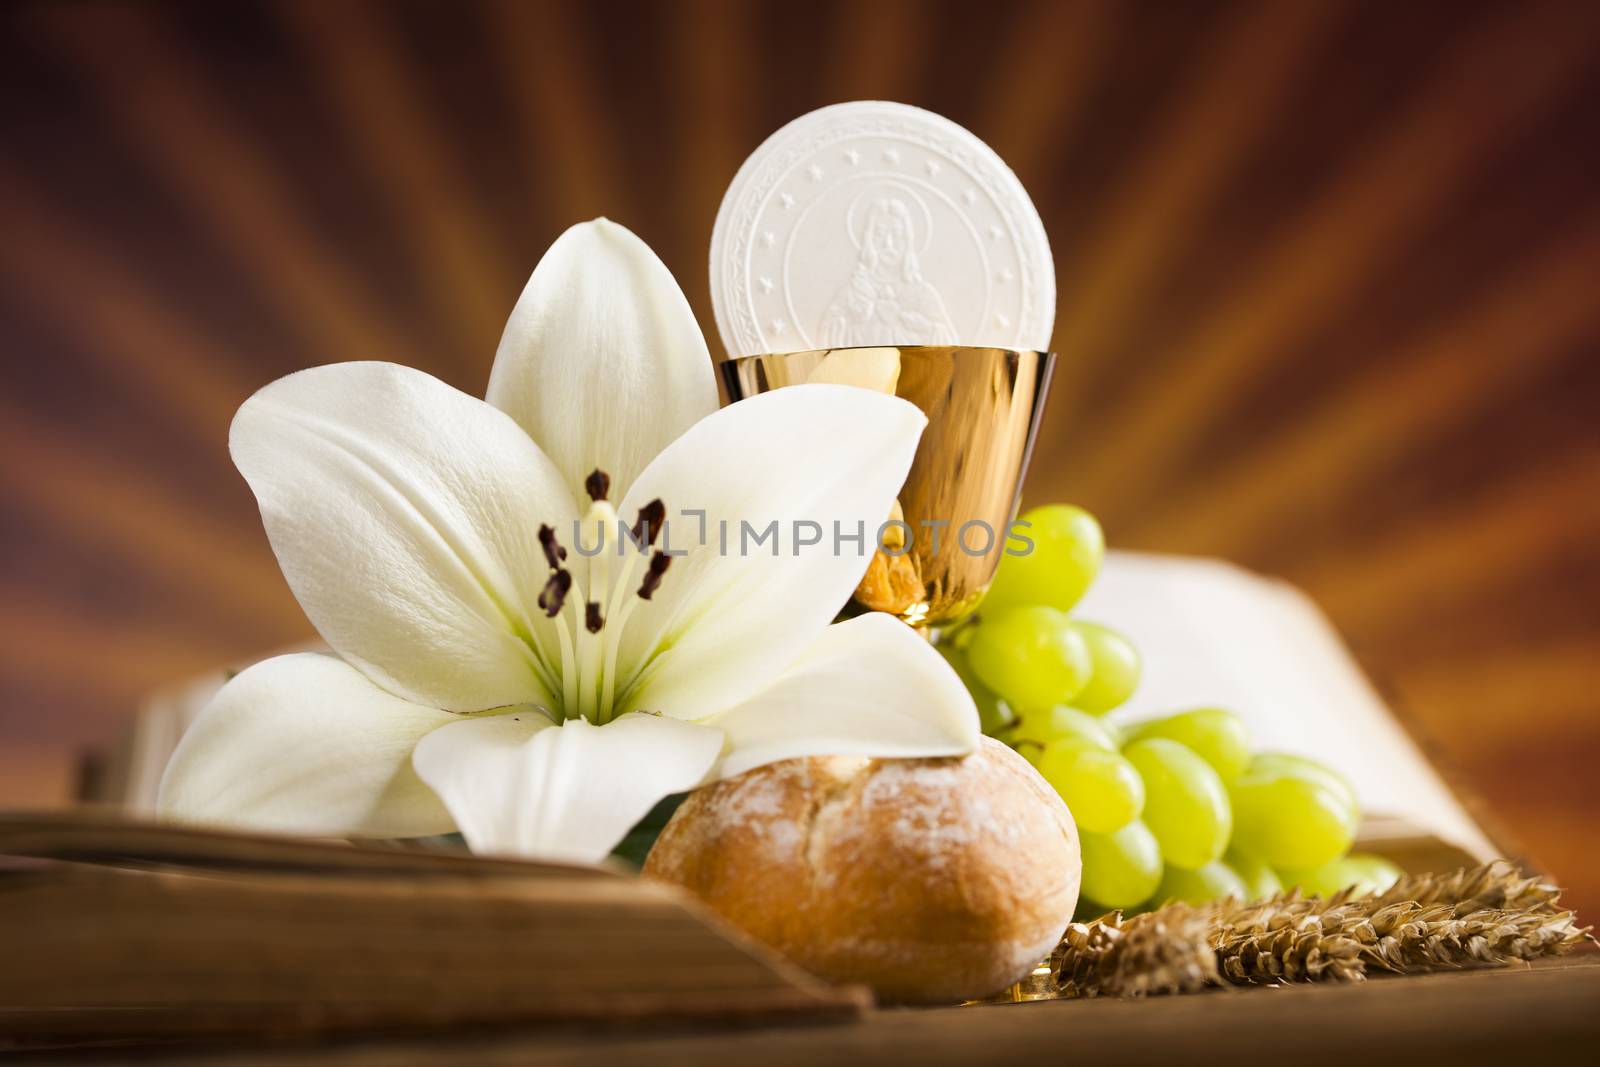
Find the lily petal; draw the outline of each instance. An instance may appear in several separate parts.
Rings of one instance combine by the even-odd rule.
[[[159,810],[169,818],[318,836],[424,836],[453,830],[451,816],[412,770],[410,756],[418,739],[460,717],[403,700],[381,691],[356,670],[332,656],[304,653],[277,657],[252,666],[229,681],[185,733],[165,771],[159,794]]]
[[[981,734],[978,716],[970,694],[943,658],[922,638],[893,616],[874,612],[829,627],[805,654],[771,686],[740,705],[707,721],[725,732],[730,750],[717,769],[717,777],[729,777],[777,760],[807,756],[832,755],[890,758],[958,756],[975,750]]]
[[[548,250],[535,269],[507,323],[489,381],[487,401],[510,414],[542,446],[566,478],[575,499],[582,500],[584,478],[596,467],[609,473],[616,499],[621,496],[653,456],[718,405],[709,351],[689,304],[664,264],[634,233],[603,218],[569,228]]]
[[[666,544],[689,555],[673,561],[652,601],[636,604],[623,636],[619,661],[636,675],[618,680],[625,710],[646,709],[695,720],[729,707],[759,690],[806,649],[844,606],[866,568],[880,528],[904,482],[926,419],[914,404],[844,384],[804,384],[748,398],[708,416],[670,446],[643,472],[620,510],[625,518],[656,497],[667,505]],[[700,543],[700,511],[704,511],[705,543]],[[770,524],[777,528],[758,544]]]
[[[412,761],[422,779],[442,798],[473,851],[593,864],[603,858],[662,797],[698,786],[722,750],[721,731],[662,717],[635,713],[599,727],[577,718],[557,727],[535,714],[487,717],[461,721],[429,734],[417,747]]]
[[[271,545],[300,604],[328,644],[382,688],[417,703],[458,712],[526,703],[552,706],[550,663],[558,662],[548,623],[534,605],[546,567],[536,537],[541,521],[567,531],[577,508],[558,471],[514,421],[498,410],[419,371],[388,363],[349,363],[304,370],[266,386],[242,406],[231,427],[230,446],[235,462],[257,496]]]

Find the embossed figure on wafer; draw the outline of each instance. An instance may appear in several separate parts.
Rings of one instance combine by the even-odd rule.
[[[859,195],[847,215],[847,226],[858,256],[850,278],[841,286],[823,315],[820,332],[823,345],[843,347],[895,342],[940,345],[957,343],[957,335],[938,290],[923,277],[918,256],[929,239],[929,211],[912,190],[900,185],[874,187]],[[914,215],[912,203],[921,208]]]

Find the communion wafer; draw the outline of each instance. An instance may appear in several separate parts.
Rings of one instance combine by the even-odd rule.
[[[828,106],[798,118],[771,135],[744,163],[727,191],[715,224],[711,250],[711,289],[717,326],[730,356],[871,345],[964,345],[1045,350],[1050,346],[1056,283],[1043,223],[1018,179],[993,150],[958,124],[920,108],[890,102],[864,101]]]

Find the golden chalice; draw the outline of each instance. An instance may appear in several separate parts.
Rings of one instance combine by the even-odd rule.
[[[1045,401],[1054,360],[1053,353],[964,346],[885,346],[829,349],[742,357],[722,362],[721,371],[731,402],[784,386],[813,382],[852,384],[891,393],[916,404],[929,419],[909,475],[877,551],[848,611],[885,610],[920,628],[948,625],[966,615],[981,599],[1006,548],[1008,527],[1018,507],[1021,487]]]

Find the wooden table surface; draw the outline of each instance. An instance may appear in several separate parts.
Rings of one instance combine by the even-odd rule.
[[[306,1065],[555,1064],[596,1062],[652,1065],[853,1063],[926,1065],[1077,1060],[1102,1065],[1237,1058],[1265,1065],[1278,1061],[1298,1065],[1508,1063],[1591,1064],[1600,1033],[1600,953],[1587,952],[1530,967],[1373,980],[1359,985],[1247,990],[1137,1001],[1062,1001],[974,1007],[878,1010],[855,1022],[710,1031],[689,1030],[625,1033],[500,1031],[453,1037],[350,1040],[327,1044],[132,1050],[125,1047],[29,1054],[49,1062],[123,1062],[254,1067]]]

